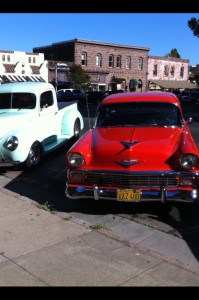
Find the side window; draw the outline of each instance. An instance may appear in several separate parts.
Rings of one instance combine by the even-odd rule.
[[[114,67],[114,57],[111,53],[111,55],[109,55],[109,67],[112,68]]]
[[[126,58],[126,69],[130,69],[131,67],[131,58],[132,57],[128,56]]]
[[[141,58],[138,58],[138,70],[142,70],[143,68],[143,58],[139,57]]]
[[[153,67],[153,76],[157,76],[158,72],[157,71],[157,64],[154,64]]]
[[[183,77],[184,75],[184,66],[181,66],[180,71],[180,77]]]
[[[42,93],[40,97],[40,108],[48,107],[53,105],[53,95],[52,91],[49,91]]]
[[[87,64],[87,53],[85,52],[81,54],[81,64],[86,66]]]
[[[117,68],[121,68],[121,55],[118,55],[116,59],[116,66]]]

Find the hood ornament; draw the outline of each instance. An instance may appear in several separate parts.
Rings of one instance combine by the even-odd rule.
[[[125,148],[129,148],[128,149],[137,144],[141,142],[141,141],[128,142],[126,141],[120,141],[121,144],[125,146]]]
[[[139,164],[140,163],[142,163],[142,161],[138,161],[137,159],[123,159],[122,161],[116,160],[115,162],[120,165],[124,167],[128,167]]]

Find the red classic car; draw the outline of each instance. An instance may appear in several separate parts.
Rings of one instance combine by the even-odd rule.
[[[188,126],[190,120],[184,120],[180,103],[178,99],[174,94],[166,92],[135,92],[133,93],[122,93],[110,95],[103,100],[98,107],[94,127],[87,132],[67,153],[67,164],[68,168],[66,188],[66,196],[71,199],[82,198],[92,198],[96,200],[104,199],[111,200],[135,202],[149,201],[168,202],[173,201],[198,202],[199,174],[199,153]]]

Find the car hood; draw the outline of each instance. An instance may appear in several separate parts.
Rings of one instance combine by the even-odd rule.
[[[26,111],[21,112],[17,111],[11,112],[13,111],[1,111],[0,114],[0,139],[5,135],[10,132],[15,130],[18,129],[24,128],[24,126],[27,127],[27,122],[29,122],[31,121],[30,117],[30,113],[24,112]],[[32,115],[31,113],[31,117],[32,119]]]
[[[90,165],[94,169],[125,169],[138,171],[143,170],[170,170],[168,159],[178,150],[180,145],[184,143],[182,142],[184,134],[185,134],[183,128],[171,127],[166,128],[160,127],[152,128],[128,127],[126,128],[96,128],[92,130],[91,145],[91,156]]]

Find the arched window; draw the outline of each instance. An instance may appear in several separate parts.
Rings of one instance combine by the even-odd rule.
[[[111,53],[111,55],[109,55],[109,67],[112,68],[114,67],[114,57]]]
[[[87,53],[85,52],[84,51],[81,55],[81,64],[86,66],[87,64]]]
[[[2,55],[2,61],[5,61],[5,55]]]
[[[131,58],[132,57],[128,56],[126,58],[126,69],[130,69],[131,67]]]
[[[31,62],[31,57],[28,58],[29,62],[30,64]]]
[[[116,66],[117,68],[121,68],[121,55],[118,55],[116,59]]]
[[[34,56],[33,59],[33,63],[36,63],[36,60]]]
[[[142,70],[143,66],[143,58],[139,57],[141,58],[138,58],[138,70]]]
[[[97,54],[96,57],[96,66],[101,67],[102,65],[102,55],[101,54]]]
[[[7,55],[7,61],[10,62],[10,55]]]

